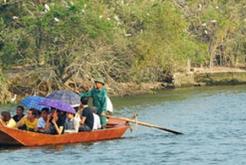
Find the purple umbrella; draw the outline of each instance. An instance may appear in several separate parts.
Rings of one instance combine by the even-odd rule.
[[[70,103],[68,104],[72,105],[72,107],[78,107],[80,104],[80,96],[77,94],[71,91],[67,90],[58,90],[51,93],[51,94],[46,97],[46,98],[60,100],[66,103]]]
[[[46,98],[46,99],[38,104],[42,105],[47,106],[57,109],[61,111],[67,112],[75,114],[76,113],[74,109],[70,104],[63,102],[60,100],[50,99]]]

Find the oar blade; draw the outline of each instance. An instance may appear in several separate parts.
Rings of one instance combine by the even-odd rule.
[[[172,133],[173,133],[177,135],[183,135],[183,133],[181,132],[176,131],[164,128],[158,128],[158,129]]]

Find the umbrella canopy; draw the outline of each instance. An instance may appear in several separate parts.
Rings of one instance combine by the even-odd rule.
[[[74,109],[71,105],[60,100],[50,99],[47,98],[41,102],[40,101],[40,105],[51,107],[57,109],[61,111],[67,112],[75,114],[76,113]]]
[[[41,110],[47,106],[42,105],[38,104],[40,103],[46,99],[45,97],[37,96],[29,96],[25,97],[23,100],[22,99],[20,103],[24,106],[28,108],[33,108],[37,110]]]
[[[71,107],[75,107],[80,105],[80,96],[77,94],[71,91],[67,90],[58,90],[51,93],[51,94],[46,97],[47,98],[51,99],[60,100],[71,105],[73,106]]]

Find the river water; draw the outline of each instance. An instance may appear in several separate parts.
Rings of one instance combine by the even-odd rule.
[[[115,165],[121,164],[144,165],[154,164],[177,165],[209,165],[207,164],[236,165],[246,165],[246,86],[225,86],[222,87],[187,88],[163,91],[159,91],[152,95],[144,95],[131,97],[113,98],[116,115],[130,117],[135,111],[138,115],[138,119],[144,121],[153,123],[168,128],[183,132],[185,135],[175,135],[154,129],[133,125],[133,132],[128,131],[122,139],[85,144],[78,144],[55,146],[49,146],[33,148],[0,148],[0,165],[28,164],[51,164],[55,165],[82,164],[92,165],[96,164]],[[9,109],[14,109],[14,106],[2,106],[0,110]]]

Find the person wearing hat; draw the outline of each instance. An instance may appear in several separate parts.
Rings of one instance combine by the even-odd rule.
[[[107,91],[105,87],[104,88],[105,82],[103,78],[98,78],[93,82],[95,82],[95,86],[92,89],[85,93],[80,93],[80,96],[83,97],[92,97],[93,101],[93,107],[94,105],[97,109],[97,113],[100,117],[100,121],[103,129],[106,125],[107,124],[107,120],[105,116],[106,108]]]

